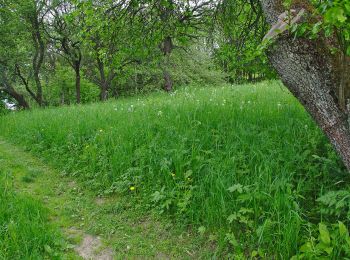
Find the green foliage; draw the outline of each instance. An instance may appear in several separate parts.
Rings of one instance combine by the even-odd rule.
[[[67,104],[71,104],[75,103],[75,75],[71,68],[64,66],[58,66],[56,69],[55,74],[50,77],[45,88],[45,95],[50,105],[56,106],[61,105]],[[81,103],[89,103],[98,101],[99,97],[99,88],[94,84],[90,82],[82,74],[81,85]]]
[[[227,73],[228,80],[231,82],[242,82],[276,78],[274,71],[269,66],[266,54],[257,51],[261,43],[263,37],[267,31],[268,27],[262,14],[262,10],[258,2],[252,2],[228,0],[224,0],[219,6],[216,20],[217,26],[213,34],[214,48],[213,58],[218,66]]]
[[[342,51],[350,56],[350,4],[348,1],[344,1],[340,0],[332,1],[327,0],[322,2],[318,7],[318,9],[324,17],[324,28],[326,35],[331,35],[333,30],[336,30],[338,33],[340,42],[342,45]]]
[[[225,74],[218,69],[207,53],[209,50],[203,50],[197,45],[191,47],[186,51],[180,49],[174,50],[171,56],[171,64],[169,70],[175,85],[175,89],[190,85],[206,85],[221,84],[225,83]],[[162,89],[163,85],[163,72],[159,65],[158,59],[154,59],[154,60],[131,64],[123,69],[122,73],[118,74],[114,82],[116,92],[123,96],[138,93],[149,93],[149,92]]]
[[[320,198],[337,190],[348,190],[349,178],[335,153],[324,136],[297,102],[278,82],[267,81],[256,85],[229,86],[201,88],[193,86],[177,90],[171,95],[155,93],[146,97],[137,97],[101,104],[25,112],[3,117],[0,131],[2,135],[24,146],[71,176],[79,179],[89,188],[99,195],[118,194],[136,202],[132,206],[146,212],[152,210],[170,217],[178,222],[201,230],[202,236],[212,241],[217,255],[230,255],[236,257],[289,258],[298,253],[300,247],[310,236],[309,231],[304,228],[309,222],[313,223],[311,233],[318,229],[313,226],[327,219],[333,224],[338,220],[347,223],[346,215],[348,210],[347,199],[339,212],[326,214],[323,210],[328,205],[337,210],[337,203],[332,204],[333,197],[315,202],[314,198]],[[337,202],[347,195],[342,195],[335,198]]]
[[[319,223],[318,228],[318,237],[314,237],[312,236],[308,237],[306,242],[300,248],[298,254],[292,257],[292,260],[301,259],[344,259],[350,257],[350,239],[348,229],[340,220],[337,224],[331,226],[330,232],[327,225],[323,223]]]
[[[249,3],[242,1],[187,1],[129,0],[124,2],[104,0],[98,2],[69,0],[55,1],[5,0],[0,9],[0,33],[3,37],[0,41],[0,54],[1,58],[0,71],[1,82],[8,82],[19,94],[23,94],[27,102],[32,106],[41,98],[40,85],[43,85],[43,93],[44,105],[73,104],[76,94],[72,86],[74,78],[66,68],[82,71],[82,102],[96,101],[97,94],[91,83],[97,86],[102,94],[107,93],[110,98],[142,92],[146,92],[164,87],[164,72],[168,73],[175,88],[187,84],[198,84],[202,85],[221,84],[225,80],[232,82],[270,78],[275,76],[267,64],[266,55],[256,55],[256,49],[267,28],[258,5],[254,2]],[[38,44],[43,47],[43,63],[38,61]],[[103,100],[107,95],[99,95]],[[34,64],[40,65],[38,69]]]
[[[335,191],[331,191],[325,194],[316,200],[321,204],[321,213],[322,213],[327,217],[334,217],[344,219],[350,220],[350,192],[346,190],[339,190]]]
[[[327,37],[325,38],[336,36],[338,44],[330,47],[332,52],[340,51],[345,54],[350,55],[350,4],[348,1],[338,0],[333,1],[331,0],[324,0],[320,1],[310,0],[311,3],[315,8],[310,15],[310,19],[306,23],[298,24],[293,26],[292,31],[297,36],[307,37],[311,39],[314,39],[318,37]]]
[[[7,110],[5,106],[5,104],[0,98],[0,116],[6,114],[7,112]]]
[[[215,64],[208,54],[210,50],[201,48],[201,45],[195,45],[186,52],[179,50],[178,52],[174,52],[173,57],[173,64],[169,72],[171,72],[176,86],[197,85],[219,85],[225,83],[225,76],[227,75],[220,71]]]

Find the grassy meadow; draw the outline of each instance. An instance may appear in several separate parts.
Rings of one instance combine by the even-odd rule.
[[[156,93],[97,104],[43,109],[9,114],[0,118],[0,136],[27,150],[64,174],[77,180],[97,196],[121,196],[133,204],[131,209],[146,214],[157,214],[172,221],[174,226],[181,226],[197,234],[199,238],[210,242],[213,256],[218,257],[284,259],[295,256],[310,259],[325,257],[336,259],[350,255],[350,240],[346,227],[349,223],[350,207],[350,178],[327,140],[293,96],[277,81],[267,81],[257,84],[183,88],[170,94]],[[1,192],[1,201],[9,197]],[[4,215],[0,204],[0,219]],[[35,217],[33,225],[40,221]]]

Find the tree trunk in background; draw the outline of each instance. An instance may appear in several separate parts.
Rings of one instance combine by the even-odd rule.
[[[6,85],[4,89],[1,89],[6,93],[17,101],[19,107],[25,109],[29,109],[30,107],[29,105],[22,94],[18,93],[14,88],[5,82]]]
[[[169,73],[170,61],[170,56],[173,49],[173,45],[171,37],[166,37],[163,42],[162,50],[164,55],[165,61],[162,69],[163,71],[164,87],[163,87],[165,91],[170,92],[173,88],[173,83],[170,72]]]
[[[60,39],[60,43],[62,47],[63,52],[67,55],[66,56],[65,58],[73,69],[74,70],[76,79],[75,78],[76,96],[76,103],[79,104],[81,103],[81,83],[80,85],[81,80],[80,71],[82,59],[82,55],[81,50],[79,44],[78,46],[79,42],[77,42],[72,45],[69,44],[70,40],[66,37],[63,37]]]
[[[102,82],[101,85],[100,96],[100,100],[102,101],[106,101],[108,98],[108,88],[106,84],[106,82]]]
[[[173,84],[170,73],[165,68],[163,72],[164,86],[164,90],[168,92],[170,92],[172,90],[173,86]]]
[[[81,87],[80,80],[81,82],[80,71],[80,63],[76,62],[75,64],[75,68],[74,68],[76,76],[76,80],[75,84],[76,88],[76,103],[79,104],[81,103]]]
[[[61,90],[60,97],[60,103],[61,105],[65,105],[65,94],[64,90]]]
[[[321,128],[328,138],[342,159],[346,167],[350,172],[350,135],[348,119],[348,113],[345,107],[345,100],[350,99],[350,81],[348,76],[350,72],[350,63],[348,58],[341,58],[340,56],[332,55],[329,50],[329,43],[321,37],[315,40],[311,40],[303,38],[294,39],[293,36],[285,32],[279,36],[270,49],[268,55],[270,61],[276,70],[285,85],[302,104]],[[279,15],[284,12],[280,0],[260,0],[267,20],[269,24],[273,25],[277,23]],[[307,6],[307,2],[302,4],[299,0],[299,6],[292,6],[293,9],[299,11],[302,6]]]
[[[17,101],[19,107],[24,109],[28,109],[30,108],[29,105],[22,94],[17,93],[19,92],[13,91],[14,92],[8,91],[4,91],[6,92]]]
[[[100,101],[106,101],[108,98],[108,90],[109,88],[107,80],[105,73],[104,65],[101,59],[97,56],[97,63],[100,76],[99,84],[100,90]]]
[[[35,13],[35,15],[32,19],[32,35],[35,51],[33,59],[33,70],[34,78],[36,86],[36,101],[38,102],[39,106],[43,106],[44,105],[43,96],[42,85],[40,79],[40,75],[39,77],[41,67],[43,63],[45,52],[45,45],[41,35],[40,29],[40,25],[38,19],[38,13]]]

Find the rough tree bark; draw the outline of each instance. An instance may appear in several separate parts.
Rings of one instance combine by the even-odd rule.
[[[328,48],[330,44],[336,44],[336,38],[329,40],[320,37],[315,40],[311,40],[304,38],[295,38],[287,32],[278,35],[268,53],[269,60],[276,70],[284,84],[291,92],[302,104],[325,133],[342,159],[346,167],[350,172],[350,135],[348,119],[348,113],[344,102],[350,98],[350,82],[349,77],[350,69],[350,62],[348,58],[344,58],[341,54],[331,54]],[[260,0],[264,12],[268,23],[272,26],[279,22],[278,18],[284,11],[280,0]],[[307,9],[307,1],[298,1],[298,3],[291,6],[298,13],[303,8]]]
[[[165,60],[163,66],[162,65],[164,84],[164,90],[168,92],[170,92],[173,88],[173,83],[170,72],[169,73],[170,61],[170,56],[172,51],[174,47],[172,42],[172,38],[168,36],[168,37],[165,38],[162,44],[161,49],[164,55]]]

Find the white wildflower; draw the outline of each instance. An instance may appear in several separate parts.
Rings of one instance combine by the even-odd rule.
[[[134,106],[132,105],[130,105],[129,109],[128,107],[128,112],[133,112],[134,110]]]

